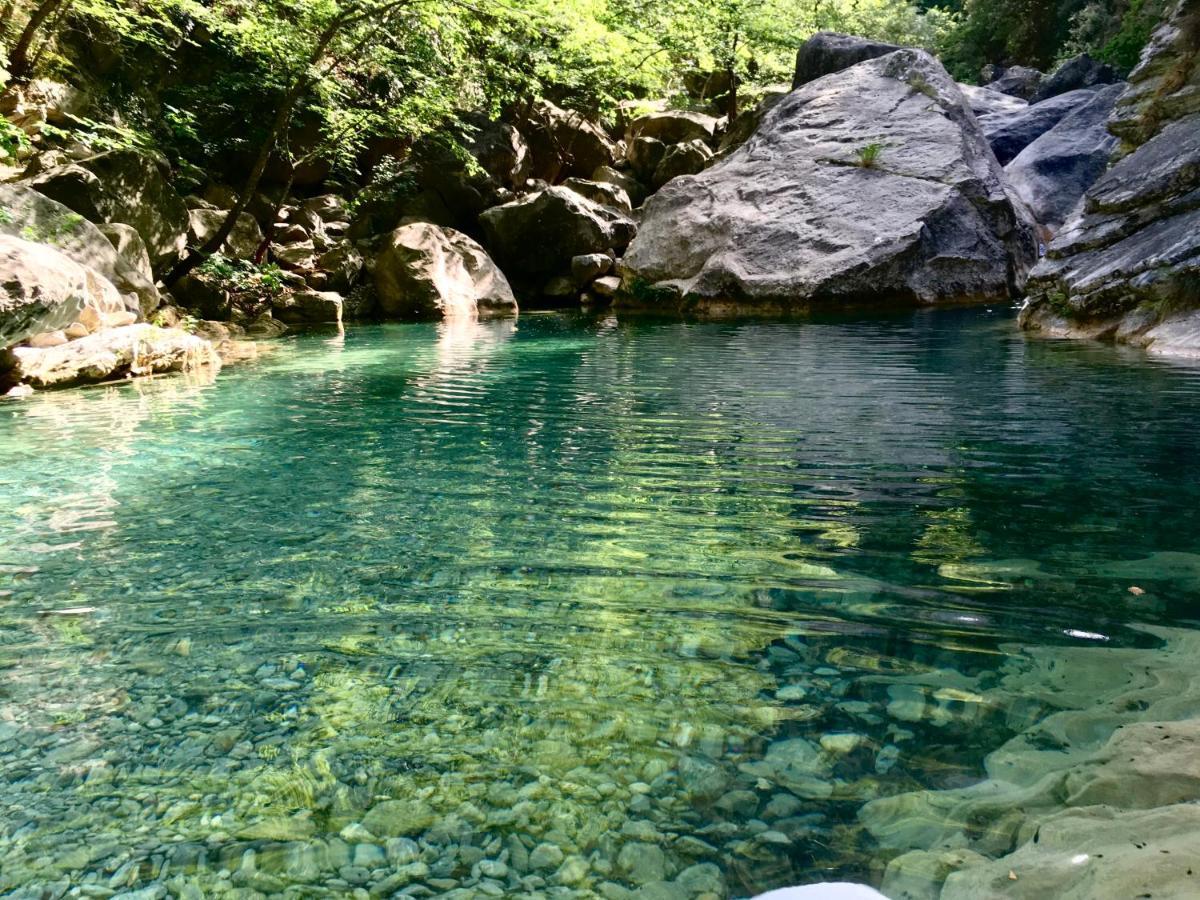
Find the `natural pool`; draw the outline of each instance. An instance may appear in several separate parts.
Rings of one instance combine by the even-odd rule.
[[[998,855],[1012,848],[1003,799],[983,818],[914,833],[903,813],[862,814],[864,802],[889,796],[938,797],[984,780],[984,757],[1060,710],[1078,710],[1124,688],[1096,673],[1126,666],[1182,665],[1172,647],[1200,632],[1200,371],[1101,346],[1026,341],[1002,310],[953,310],[844,321],[682,324],[528,315],[515,322],[361,327],[285,340],[275,352],[206,382],[183,377],[45,395],[0,405],[0,890],[16,896],[359,896],[728,898],[788,884],[844,878],[880,884],[887,860],[928,840]],[[1200,715],[1200,704],[1183,689],[1176,716]]]

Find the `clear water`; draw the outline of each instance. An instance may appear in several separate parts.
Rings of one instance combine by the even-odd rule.
[[[683,324],[525,316],[515,323],[365,327],[286,340],[260,361],[226,369],[214,383],[182,377],[43,395],[0,408],[0,891],[152,896],[422,896],[737,897],[786,884],[847,877],[878,883],[886,858],[855,818],[864,801],[904,790],[964,786],[982,778],[982,757],[1049,708],[1038,700],[973,701],[1031,647],[1157,647],[1143,624],[1196,628],[1200,585],[1200,371],[1105,347],[1025,341],[1005,311],[978,309],[811,323]],[[774,778],[761,762],[771,747],[800,736],[822,750],[801,781]],[[933,699],[916,712],[898,702],[916,690]]]

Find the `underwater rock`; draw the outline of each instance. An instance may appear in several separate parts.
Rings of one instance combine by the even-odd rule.
[[[382,837],[401,837],[419,833],[429,828],[434,822],[436,817],[432,807],[420,800],[387,800],[378,803],[369,810],[362,820],[362,825],[373,834]]]

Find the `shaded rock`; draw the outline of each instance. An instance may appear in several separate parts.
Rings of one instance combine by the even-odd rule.
[[[189,223],[188,210],[182,199],[167,182],[155,159],[139,151],[123,149],[109,151],[41,174],[31,182],[35,189],[65,205],[93,223],[120,222],[134,227],[145,242],[154,272],[161,273],[180,258],[186,246]]]
[[[303,200],[299,206],[300,210],[316,218],[323,223],[344,222],[349,219],[349,209],[344,198],[335,194],[323,194]]]
[[[1025,329],[1054,335],[1113,339],[1163,353],[1200,354],[1200,335],[1196,326],[1200,304],[1200,122],[1200,12],[1182,3],[1156,32],[1110,116],[1109,129],[1123,138],[1125,155],[1087,190],[1084,200],[1048,248],[1048,254],[1031,275],[1028,300],[1019,319]]]
[[[480,218],[488,247],[504,270],[524,276],[547,276],[568,271],[572,257],[626,247],[636,231],[636,224],[614,208],[597,204],[564,187],[552,187],[521,199],[486,211]]]
[[[1006,68],[995,68],[989,73],[992,77],[987,80],[986,86],[992,90],[1026,100],[1031,100],[1037,92],[1045,76],[1041,71],[1030,67],[1020,66],[1014,66]]]
[[[713,153],[702,140],[693,140],[669,147],[655,170],[652,180],[653,185],[660,187],[674,178],[684,175],[693,175],[701,172],[712,158]]]
[[[364,267],[364,258],[350,242],[341,242],[317,258],[315,265],[327,275],[327,285],[330,289],[345,292],[350,290],[358,282]]]
[[[577,256],[571,259],[571,275],[576,285],[584,286],[610,271],[613,265],[613,259],[606,254],[597,253]]]
[[[176,329],[163,329],[147,324],[136,324],[105,330],[59,346],[44,349],[14,348],[19,380],[40,387],[63,386],[74,383],[103,381],[128,375],[135,376],[174,371],[185,371],[203,367],[219,368],[220,362],[210,343],[200,338]]]
[[[717,132],[718,120],[714,117],[699,113],[680,110],[664,110],[639,117],[630,124],[626,132],[626,141],[631,142],[639,137],[653,138],[667,144],[674,144],[697,140],[704,142],[712,141]]]
[[[1058,67],[1054,72],[1042,79],[1030,100],[1034,105],[1051,98],[1076,90],[1115,83],[1118,79],[1115,69],[1111,66],[1100,62],[1084,53],[1067,61]]]
[[[227,256],[240,259],[249,259],[253,257],[263,240],[263,234],[255,218],[248,213],[243,212],[239,215],[232,231],[220,251]],[[203,245],[215,235],[227,216],[226,211],[214,209],[192,209],[189,213],[189,239],[192,245],[198,247]]]
[[[382,312],[390,316],[417,317],[492,315],[514,315],[517,311],[517,304],[506,278],[481,246],[462,233],[425,223],[414,223],[397,228],[386,240],[375,264],[374,279]]]
[[[476,130],[469,147],[471,153],[482,168],[498,183],[510,188],[521,187],[529,175],[533,163],[528,145],[521,133],[510,124],[477,118],[470,122]]]
[[[116,247],[99,228],[62,204],[24,185],[0,184],[0,206],[7,210],[12,221],[0,220],[0,233],[19,237],[23,234],[33,234],[39,242],[50,242],[59,251],[81,265],[93,269],[111,282],[122,294],[132,296],[126,305],[147,314],[160,305],[162,297],[144,269],[148,262],[143,256],[145,246],[126,237],[120,239],[121,247]]]
[[[106,313],[124,312],[124,303],[114,286],[99,273],[72,260],[53,247],[0,234],[0,348],[15,344],[32,335],[55,330],[74,323],[89,307],[99,317]]]
[[[632,209],[632,204],[629,196],[624,189],[613,183],[594,181],[576,178],[570,178],[563,182],[563,186],[572,190],[595,203],[612,207],[624,213],[629,213]]]
[[[117,252],[119,257],[123,261],[149,284],[153,284],[153,274],[148,253],[139,233],[131,226],[121,223],[105,223],[96,226]]]
[[[623,258],[626,305],[723,310],[733,307],[777,310],[827,302],[935,302],[1006,298],[1019,288],[1035,251],[1031,225],[1013,205],[1000,169],[959,90],[939,63],[923,51],[903,50],[826,77],[792,92],[770,111],[751,141],[699,175],[675,178],[647,202],[640,231]],[[876,141],[886,144],[874,168],[860,167],[855,149]]]
[[[667,145],[657,139],[649,137],[638,137],[628,143],[626,153],[627,161],[639,180],[646,184],[651,184],[655,171],[667,152]]]
[[[529,176],[553,183],[570,176],[587,178],[598,166],[611,165],[615,159],[616,145],[599,126],[577,112],[563,109],[545,100],[536,102],[526,122],[519,124],[528,144],[531,161]]]
[[[1118,140],[1107,130],[1107,122],[1117,98],[1123,91],[1122,85],[1111,85],[1093,93],[1090,100],[1028,145],[1005,169],[1011,187],[1030,209],[1039,224],[1056,232],[1070,215],[1087,189],[1104,173]]]
[[[900,49],[898,45],[872,41],[861,37],[831,32],[818,32],[808,39],[798,50],[792,86],[794,90],[826,75],[842,71],[862,62],[884,56]]]
[[[1087,105],[1095,93],[1094,89],[1086,89],[1058,96],[1045,102],[1034,105],[1027,105],[1011,111],[987,114],[980,117],[980,124],[997,158],[1003,166],[1009,163],[1027,146],[1062,120]]]
[[[617,170],[609,166],[600,166],[591,175],[591,181],[614,185],[624,191],[633,206],[639,206],[644,200],[648,192],[646,187],[632,175]]]
[[[273,299],[271,308],[273,316],[280,321],[289,324],[326,324],[341,323],[343,315],[343,303],[341,295],[336,292],[303,289],[284,293]]]

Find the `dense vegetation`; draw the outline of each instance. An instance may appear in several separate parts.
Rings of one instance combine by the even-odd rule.
[[[365,148],[391,142],[407,143],[471,107],[494,111],[539,95],[590,113],[610,112],[621,100],[664,95],[687,86],[722,95],[730,111],[737,106],[727,87],[786,81],[795,47],[805,35],[824,28],[936,48],[961,78],[974,78],[984,63],[1021,63],[1047,68],[1060,56],[1085,49],[1127,69],[1165,0],[924,0],[918,5],[894,0],[354,0],[4,0],[0,40],[12,78],[27,78],[36,70],[102,82],[116,119],[184,162],[203,167],[243,160],[285,120],[296,144],[283,150],[297,156],[321,156],[352,176]]]

